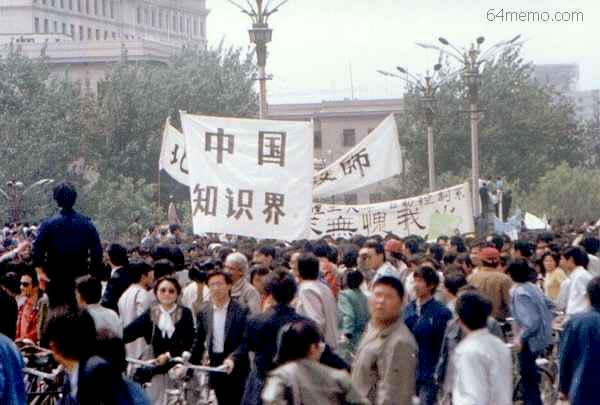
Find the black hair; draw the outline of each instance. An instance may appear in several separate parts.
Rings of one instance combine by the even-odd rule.
[[[531,267],[526,259],[516,259],[509,263],[506,272],[511,278],[515,282],[520,283],[524,283],[530,281],[531,271],[532,271]]]
[[[131,278],[134,283],[138,283],[142,278],[143,276],[147,274],[153,270],[151,266],[144,261],[138,260],[133,262],[128,265],[127,271]]]
[[[587,294],[592,307],[596,310],[600,312],[600,276],[597,276],[590,281],[587,286]]]
[[[208,272],[200,267],[200,264],[196,263],[194,263],[190,268],[188,271],[188,276],[191,281],[199,283],[206,283]]]
[[[566,250],[562,252],[562,256],[566,259],[573,259],[576,266],[580,266],[587,269],[589,262],[589,258],[586,252],[580,247],[574,246],[575,247],[570,247],[566,249]]]
[[[358,254],[358,250],[354,249],[349,249],[343,254],[342,258],[342,262],[344,266],[348,269],[356,268],[357,266]]]
[[[349,289],[358,289],[364,280],[364,276],[363,276],[362,272],[355,270],[351,271],[348,271],[345,276],[346,281],[346,285],[347,285]]]
[[[372,286],[372,290],[379,285],[384,285],[388,286],[392,288],[396,291],[401,301],[404,297],[404,287],[402,283],[398,278],[390,276],[383,276],[377,279],[376,279]]]
[[[21,276],[26,276],[30,277],[32,281],[32,285],[36,287],[39,286],[39,282],[38,278],[37,273],[34,268],[28,266],[23,269],[21,273]]]
[[[420,278],[425,281],[427,286],[433,286],[435,290],[439,284],[440,280],[439,276],[434,268],[425,265],[419,267],[414,274],[414,278]]]
[[[440,245],[435,244],[431,246],[430,247],[430,254],[438,263],[441,262],[444,256],[444,248]]]
[[[79,277],[75,280],[75,289],[86,304],[96,304],[100,302],[102,293],[102,286],[100,280],[92,276],[88,275],[83,276]]]
[[[316,257],[321,258],[328,258],[331,250],[331,248],[328,244],[324,242],[321,242],[314,245],[313,249],[313,253]]]
[[[169,275],[173,275],[175,272],[175,267],[171,261],[167,259],[160,259],[155,262],[153,268],[154,266],[154,272],[155,280]]]
[[[493,235],[490,241],[490,243],[494,246],[491,246],[495,248],[500,252],[501,252],[504,245],[504,238],[500,235],[496,235],[498,234],[494,235]]]
[[[528,241],[522,240],[518,240],[514,242],[514,247],[513,247],[515,251],[519,251],[524,258],[530,258],[533,254],[533,250],[532,246]]]
[[[233,280],[229,274],[223,271],[219,270],[215,270],[207,274],[206,283],[208,284],[210,280],[211,279],[218,276],[222,276],[225,280],[226,284],[231,285],[233,284]]]
[[[108,247],[107,251],[109,259],[112,264],[116,266],[128,266],[128,255],[127,250],[125,246],[119,244],[113,243]]]
[[[181,229],[179,225],[177,224],[170,224],[169,227],[169,231],[170,233],[174,233],[176,231]]]
[[[308,354],[310,347],[314,344],[319,344],[321,341],[321,335],[317,326],[313,321],[306,319],[302,319],[287,324],[282,327],[279,333],[277,343],[277,348],[276,363],[282,365],[288,362],[305,358]]]
[[[459,290],[467,284],[467,280],[464,274],[458,270],[454,272],[450,273],[445,277],[444,282],[444,286],[453,296],[457,295]]]
[[[543,262],[548,256],[552,258],[558,268],[560,261],[560,256],[558,253],[551,251],[549,252],[545,252],[541,257],[541,265],[544,272],[545,272],[545,268],[544,267]]]
[[[53,193],[53,197],[59,207],[66,209],[71,209],[75,204],[77,197],[77,193],[75,188],[70,182],[64,182],[59,184],[54,188]]]
[[[4,286],[8,291],[14,295],[17,295],[21,293],[20,288],[20,277],[15,272],[11,271],[6,273],[0,277],[0,285]]]
[[[458,254],[450,252],[446,252],[442,260],[443,264],[447,266],[455,263],[458,257]]]
[[[90,314],[86,311],[74,311],[70,310],[65,307],[59,307],[51,311],[44,332],[44,340],[50,342],[55,346],[55,350],[67,359],[83,361],[94,354],[96,343],[96,331],[94,321]]]
[[[289,272],[281,270],[275,270],[268,275],[265,281],[265,292],[269,295],[271,295],[276,302],[281,305],[287,305],[294,299],[297,289],[296,283],[293,277]]]
[[[459,318],[468,329],[472,331],[482,329],[486,327],[488,318],[492,312],[492,305],[491,301],[480,293],[475,291],[470,291],[459,294],[456,304],[456,312]]]
[[[276,256],[276,249],[273,247],[268,245],[264,245],[257,248],[257,252],[265,256],[269,256],[274,259]]]
[[[583,239],[580,244],[588,254],[592,255],[596,255],[598,251],[599,249],[600,251],[600,240],[597,238],[592,236],[588,236]]]
[[[543,242],[547,244],[551,243],[554,239],[554,234],[551,232],[543,232],[537,236],[536,242],[539,243],[539,242]]]
[[[96,354],[108,362],[115,369],[120,373],[126,372],[127,365],[125,345],[122,339],[114,335],[110,330],[103,329],[101,330],[97,330],[96,350]]]
[[[444,235],[440,235],[442,236],[438,236],[436,240],[436,243],[439,243],[439,241],[444,240],[442,241],[448,242],[449,239],[448,236]]]
[[[250,283],[252,284],[254,280],[255,276],[265,276],[269,274],[270,272],[269,268],[265,266],[261,265],[253,265],[250,269]]]
[[[168,277],[162,277],[157,280],[154,286],[153,290],[155,295],[157,296],[158,291],[160,284],[161,284],[166,281],[172,284],[175,287],[178,297],[181,293],[181,287],[178,281],[175,277],[170,277],[166,276]]]
[[[298,258],[298,272],[301,278],[305,280],[314,280],[318,279],[319,275],[320,268],[319,261],[315,255],[311,254],[303,253]]]
[[[464,240],[458,236],[452,236],[450,239],[450,245],[455,246],[456,246],[457,252],[458,253],[465,253],[466,251]]]
[[[369,239],[363,246],[363,248],[374,249],[376,254],[385,256],[384,252],[385,252],[383,244],[374,240],[375,239]]]

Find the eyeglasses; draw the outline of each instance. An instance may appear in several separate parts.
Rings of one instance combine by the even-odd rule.
[[[20,282],[20,285],[24,287],[28,287],[32,284],[29,282]]]
[[[157,291],[160,293],[176,294],[177,292],[178,291],[174,288],[161,288]]]

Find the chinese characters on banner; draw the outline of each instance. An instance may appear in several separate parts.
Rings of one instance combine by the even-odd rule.
[[[375,183],[401,173],[402,169],[402,157],[399,143],[397,126],[393,115],[389,115],[384,121],[356,146],[331,165],[316,173],[314,177],[314,187],[313,194],[315,198],[322,198],[344,193]]]
[[[184,135],[170,124],[170,119],[167,119],[163,133],[162,141],[159,164],[159,169],[164,170],[173,178],[178,182],[184,185],[188,186],[188,177],[189,173],[188,166],[188,156],[186,152]]]
[[[468,184],[464,184],[412,198],[374,204],[350,206],[338,205],[314,204],[311,222],[311,238],[318,238],[327,235],[337,238],[341,237],[348,238],[356,234],[368,236],[378,234],[384,236],[390,232],[404,238],[409,235],[432,236],[432,233],[440,234],[453,234],[456,229],[461,233],[474,232],[470,189]]]
[[[290,122],[197,116],[181,112],[182,123],[188,155],[194,157],[188,160],[190,193],[192,208],[194,233],[223,233],[262,238],[270,238],[286,240],[300,239],[309,232],[312,203],[313,156],[312,137],[312,124],[308,122]]]

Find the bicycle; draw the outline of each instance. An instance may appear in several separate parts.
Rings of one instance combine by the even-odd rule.
[[[24,358],[26,366],[23,370],[26,392],[29,404],[34,405],[54,405],[62,398],[63,392],[63,384],[64,370],[62,366],[56,364],[53,358],[51,351],[40,347],[29,341],[16,342]]]

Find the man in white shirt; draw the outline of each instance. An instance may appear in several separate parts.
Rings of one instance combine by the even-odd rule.
[[[569,315],[586,311],[589,307],[587,296],[587,286],[593,277],[586,269],[589,263],[589,258],[587,253],[580,247],[570,247],[561,254],[560,267],[566,271],[570,281],[569,285],[566,308],[566,314]]]
[[[367,262],[370,269],[376,272],[374,280],[384,276],[391,276],[401,280],[401,272],[386,260],[384,245],[374,240],[368,240],[364,246],[368,252],[368,260]]]
[[[600,259],[596,255],[600,248],[600,240],[597,238],[592,236],[588,236],[581,241],[581,245],[588,255],[589,263],[587,269],[593,277],[600,276]]]
[[[78,306],[80,310],[85,310],[90,314],[94,321],[95,327],[98,334],[103,331],[108,331],[111,336],[122,338],[123,334],[123,327],[119,318],[116,312],[100,305],[101,293],[101,284],[99,280],[92,276],[87,275],[79,277],[75,281],[75,295]]]
[[[487,326],[487,321],[492,311],[492,304],[487,298],[477,292],[465,292],[457,298],[456,309],[460,326],[465,336],[455,350],[454,359],[455,380],[452,392],[452,404],[457,405],[512,405],[512,362],[510,350],[503,341],[489,333]]]
[[[335,299],[329,287],[323,282],[318,280],[320,266],[319,261],[313,254],[301,254],[298,259],[298,271],[300,280],[296,305],[297,314],[307,317],[315,322],[323,335],[324,340],[334,351],[337,347],[338,342],[337,313],[337,307]]]
[[[146,311],[154,300],[154,297],[150,290],[154,281],[153,270],[151,266],[145,262],[135,262],[130,264],[128,270],[134,282],[123,294],[120,298],[118,302],[119,313],[121,324],[125,327],[135,320]],[[148,345],[143,337],[125,345],[127,357],[138,358],[142,358]]]

